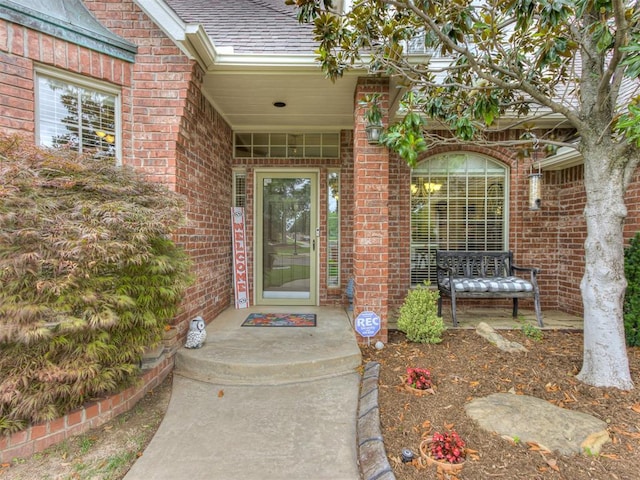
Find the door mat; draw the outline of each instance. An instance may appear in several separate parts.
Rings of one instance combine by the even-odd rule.
[[[291,314],[269,313],[251,313],[242,324],[242,326],[269,327],[316,327],[316,314]]]

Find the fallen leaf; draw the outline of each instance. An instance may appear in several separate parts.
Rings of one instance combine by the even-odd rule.
[[[552,392],[559,391],[560,389],[560,388],[557,384],[551,383],[547,383],[545,386],[546,391],[548,392]]]
[[[531,451],[546,452],[551,453],[549,450],[543,447],[536,443],[532,442],[526,442],[527,447],[528,446]]]
[[[622,435],[632,438],[636,438],[636,439],[640,438],[640,432],[629,432],[619,427],[613,427],[613,431]]]
[[[549,458],[544,457],[546,462],[549,466],[549,467],[555,471],[559,472],[560,471],[557,465],[557,461],[555,459]]]
[[[466,448],[465,451],[468,459],[476,461],[480,460],[480,456],[478,451],[472,449]]]
[[[630,407],[632,411],[637,412],[635,413],[640,413],[640,403],[636,403]]]
[[[219,391],[217,396],[219,397],[217,398],[222,398],[224,395],[224,390],[222,389],[220,390]]]
[[[608,458],[612,460],[620,460],[620,457],[616,454],[600,454],[600,457],[603,457]]]
[[[478,381],[471,381],[470,383],[469,381],[469,386],[472,387],[476,387],[480,385],[480,382]]]

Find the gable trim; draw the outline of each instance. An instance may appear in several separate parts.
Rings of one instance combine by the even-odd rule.
[[[19,4],[9,0],[0,0],[0,18],[92,50],[132,63],[137,52],[137,46],[114,34],[96,20],[81,2],[70,4],[65,4],[65,10],[72,11],[77,17],[78,23],[84,22],[84,26],[68,22],[60,18],[49,15],[37,9],[24,4]],[[38,2],[32,2],[34,7],[38,7]],[[47,8],[55,8],[55,5],[47,5]]]

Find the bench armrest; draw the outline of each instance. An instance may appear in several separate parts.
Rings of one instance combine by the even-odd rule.
[[[521,267],[514,265],[511,266],[511,267],[513,271],[528,272],[530,272],[531,282],[534,286],[537,286],[537,274],[541,271],[537,268],[533,267]]]
[[[454,273],[455,273],[453,268],[448,266],[444,266],[437,264],[436,265],[436,270],[437,274],[436,276],[438,287],[442,287],[441,281],[440,281],[442,276],[440,272],[445,272],[444,276],[448,277],[450,281],[449,285],[453,285],[453,280],[455,276]]]
[[[527,271],[531,272],[536,275],[540,272],[540,269],[533,267],[522,267],[514,265],[512,265],[512,269],[514,270],[521,271]]]

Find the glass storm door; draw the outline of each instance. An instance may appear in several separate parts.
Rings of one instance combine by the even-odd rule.
[[[256,303],[261,304],[294,305],[316,305],[317,233],[316,203],[317,193],[317,174],[313,172],[259,172],[256,176],[257,180],[256,199],[257,208],[256,257]]]

